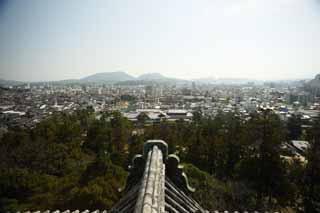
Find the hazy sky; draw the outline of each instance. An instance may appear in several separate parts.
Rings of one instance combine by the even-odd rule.
[[[81,77],[95,73],[122,70],[134,75],[151,72],[159,72],[165,75],[188,79],[206,77],[236,77],[262,79],[309,78],[320,72],[320,0],[178,0],[47,0],[0,0],[0,78],[20,80],[55,80]]]

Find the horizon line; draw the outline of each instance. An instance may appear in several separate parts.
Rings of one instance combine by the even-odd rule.
[[[315,74],[312,78],[311,76],[288,78],[273,78],[275,79],[267,78],[263,78],[265,79],[259,78],[237,77],[238,76],[233,77],[221,76],[209,76],[194,78],[188,78],[190,79],[178,77],[166,75],[159,72],[148,72],[140,74],[132,74],[128,72],[121,70],[115,70],[117,71],[103,72],[98,72],[80,77],[74,78],[65,78],[53,80],[44,79],[38,80],[22,80],[12,79],[2,78],[0,75],[0,80],[10,81],[14,81],[26,83],[30,83],[51,82],[63,81],[72,80],[80,80],[87,77],[98,74],[105,73],[117,73],[121,72],[131,76],[135,78],[139,78],[140,76],[148,74],[159,74],[162,76],[166,78],[170,78],[180,80],[191,81],[212,80],[236,80],[257,81],[263,82],[278,81],[291,81],[308,80],[312,79],[319,74]]]

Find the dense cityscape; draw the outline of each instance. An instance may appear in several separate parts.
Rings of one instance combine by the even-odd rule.
[[[0,213],[320,213],[320,0],[142,0],[138,1],[124,0],[57,0],[53,1],[33,0],[0,0],[0,209]]]
[[[217,82],[207,83],[192,81],[180,81],[176,79],[169,81],[167,77],[150,74],[149,79],[143,82],[135,81],[124,81],[112,83],[108,82],[108,74],[105,80],[94,81],[66,83],[62,82],[24,83],[17,84],[3,83],[1,90],[1,129],[3,133],[9,128],[13,128],[17,126],[33,127],[42,120],[57,112],[71,113],[91,106],[97,114],[110,111],[119,111],[127,118],[132,121],[136,121],[140,113],[147,113],[149,123],[158,122],[164,119],[171,121],[182,119],[186,121],[192,121],[192,111],[200,109],[204,116],[214,117],[219,112],[227,113],[232,112],[237,113],[243,117],[249,117],[250,113],[257,111],[261,108],[269,108],[284,121],[293,115],[298,115],[306,122],[318,115],[320,108],[320,102],[317,91],[319,90],[320,81],[318,75],[313,81],[307,80],[284,82],[260,82],[256,83],[248,81],[241,83],[237,82],[221,83]],[[163,80],[158,82],[159,78]]]

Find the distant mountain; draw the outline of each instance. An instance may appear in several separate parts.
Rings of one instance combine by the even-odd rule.
[[[79,79],[63,79],[65,80],[51,81],[46,81],[46,83],[56,84],[60,84],[64,85],[73,84],[81,83]],[[32,82],[35,84],[41,84],[44,82]]]
[[[120,71],[115,71],[117,72],[106,72],[94,74],[83,78],[78,81],[82,82],[86,82],[101,83],[112,83],[126,81],[135,80],[135,77],[132,76],[124,72]]]
[[[5,86],[12,86],[24,84],[24,82],[17,81],[9,80],[0,79],[0,85]]]
[[[320,74],[319,74],[317,75],[316,75],[314,79],[313,79],[307,83],[310,87],[315,88],[320,88]]]
[[[119,83],[127,85],[151,84],[158,83],[180,83],[185,81],[179,79],[171,78],[164,76],[159,73],[152,73],[144,74],[136,78],[136,77],[130,75],[125,72],[121,71],[117,71],[113,72],[105,72],[93,74],[80,79],[69,79],[54,81],[52,81],[28,82],[32,84],[41,84],[45,83],[58,84],[76,84],[81,83],[79,84],[96,83],[100,84],[109,83]],[[0,86],[12,86],[19,85],[27,83],[27,82],[14,81],[8,80],[0,79]]]

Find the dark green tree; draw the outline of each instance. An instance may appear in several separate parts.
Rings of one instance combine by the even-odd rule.
[[[288,136],[287,135],[288,140],[298,140],[302,134],[302,124],[301,117],[298,115],[291,115],[293,116],[289,118],[287,122]]]
[[[320,119],[318,118],[314,121],[312,129],[310,130],[308,138],[310,142],[310,147],[307,156],[308,162],[306,170],[305,183],[304,206],[306,212],[320,212],[320,156]]]
[[[274,205],[278,205],[281,202],[286,202],[289,198],[289,185],[287,177],[287,172],[286,165],[280,156],[280,147],[284,139],[283,127],[278,116],[267,110],[266,110],[259,114],[253,114],[247,125],[250,131],[247,137],[251,142],[247,157],[243,159],[240,165],[240,176],[250,184],[257,192],[257,207],[264,211],[264,208],[269,209]]]

